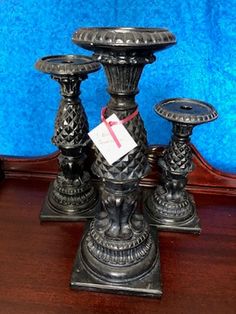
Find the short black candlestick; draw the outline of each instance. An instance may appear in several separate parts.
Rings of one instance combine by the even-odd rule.
[[[99,205],[98,194],[91,182],[90,176],[88,172],[84,171],[84,162],[86,158],[86,142],[88,138],[88,123],[86,115],[79,96],[81,82],[86,79],[88,74],[96,71],[100,68],[99,63],[93,61],[90,57],[71,55],[63,56],[51,56],[40,59],[36,64],[36,68],[41,71],[50,74],[52,78],[60,84],[62,98],[55,123],[55,132],[52,141],[60,150],[59,161],[61,171],[55,180],[51,184],[45,201],[40,214],[41,221],[74,221],[83,220],[94,216],[95,208]]]
[[[137,147],[110,166],[98,150],[96,154],[96,158],[92,171],[104,181],[101,190],[101,197],[103,206],[89,226],[85,233],[78,252],[72,276],[71,284],[72,288],[95,290],[117,293],[135,294],[150,296],[161,296],[160,275],[160,263],[158,247],[155,243],[148,224],[138,210],[138,198],[139,193],[138,186],[140,178],[148,173],[149,167],[146,152],[146,132],[141,118],[139,114],[124,125],[137,143]],[[108,91],[111,96],[106,112],[106,118],[114,113],[122,120],[137,111],[137,104],[134,97],[138,92],[138,82],[145,65],[154,62],[155,58],[152,52],[163,49],[175,43],[175,37],[168,31],[164,29],[124,28],[87,28],[78,30],[74,35],[73,41],[84,48],[95,51],[93,58],[101,63],[104,67],[109,83]]]
[[[181,99],[176,98],[163,101],[155,107],[155,112],[173,123],[173,134],[172,139],[168,147],[164,152],[158,163],[162,170],[162,185],[157,187],[153,194],[146,199],[145,205],[145,209],[148,220],[151,224],[156,226],[161,230],[183,232],[200,233],[201,230],[194,200],[192,196],[185,189],[188,173],[193,170],[192,151],[189,143],[193,128],[198,125],[204,123],[209,122],[217,118],[217,114],[214,108],[210,105],[204,102],[190,99]]]

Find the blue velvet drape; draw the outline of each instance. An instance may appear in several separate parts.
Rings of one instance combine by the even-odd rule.
[[[149,143],[168,143],[170,136],[170,124],[155,115],[153,109],[154,104],[165,98],[181,96],[200,99],[213,104],[219,112],[219,120],[197,127],[194,131],[193,142],[208,161],[214,166],[227,171],[236,172],[236,112],[235,108],[236,92],[236,74],[235,59],[236,51],[235,38],[236,30],[235,15],[236,11],[235,0],[162,0],[158,1],[130,0],[88,0],[84,1],[78,0],[0,0],[0,154],[23,155],[29,156],[46,154],[55,150],[50,141],[59,99],[58,86],[47,75],[38,73],[33,67],[37,58],[52,54],[78,53],[90,54],[71,43],[72,33],[78,28],[84,26],[128,26],[167,27],[176,35],[178,42],[176,46],[159,53],[154,64],[146,66],[140,82],[140,94],[136,97],[148,132]],[[88,115],[90,127],[94,127],[99,121],[101,107],[105,104],[108,98],[105,89],[107,85],[103,71],[92,75],[83,84],[81,97]]]

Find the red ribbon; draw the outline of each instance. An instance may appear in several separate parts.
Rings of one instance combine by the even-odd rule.
[[[124,124],[128,122],[134,118],[138,113],[138,108],[131,114],[125,118],[121,120],[117,121],[110,121],[108,122],[104,116],[106,111],[106,107],[103,107],[101,113],[101,119],[104,123],[106,126],[109,132],[116,144],[119,149],[121,146],[121,144],[117,137],[112,128],[112,126],[122,124]]]

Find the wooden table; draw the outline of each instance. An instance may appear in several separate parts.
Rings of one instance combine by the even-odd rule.
[[[49,184],[49,180],[28,176],[19,178],[7,178],[0,183],[0,208],[1,212],[0,225],[0,314],[67,314],[82,313],[125,314],[130,313],[139,314],[150,313],[212,314],[236,314],[236,196],[197,194],[195,196],[203,231],[200,236],[185,234],[159,233],[163,290],[162,300],[139,297],[73,291],[69,288],[70,276],[74,259],[83,231],[84,223],[39,223],[39,212]]]

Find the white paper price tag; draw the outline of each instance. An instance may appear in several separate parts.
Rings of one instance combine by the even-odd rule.
[[[127,130],[123,124],[116,124],[112,126],[112,130],[120,144],[120,147],[119,147],[109,131],[109,130],[105,123],[103,122],[88,133],[89,136],[98,149],[110,165],[111,165],[129,152],[137,146],[137,144]],[[113,114],[105,120],[108,122],[120,122],[119,118],[114,114]]]

